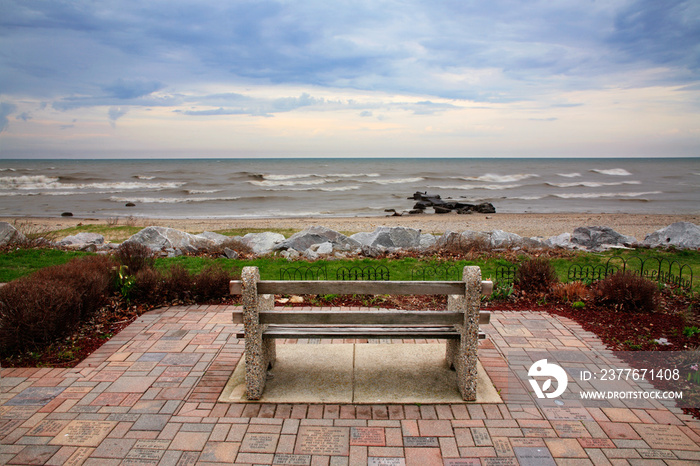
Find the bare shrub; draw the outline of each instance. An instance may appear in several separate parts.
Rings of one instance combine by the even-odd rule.
[[[159,271],[152,268],[143,268],[134,275],[134,284],[131,293],[134,299],[144,304],[155,306],[166,303],[167,298],[165,284],[165,276]]]
[[[198,301],[203,301],[219,299],[229,294],[229,282],[235,278],[237,274],[229,270],[225,270],[220,266],[214,265],[204,269],[194,277],[194,284],[193,293]]]
[[[143,244],[132,242],[124,242],[116,249],[115,256],[119,262],[119,263],[127,267],[130,274],[135,274],[144,268],[152,268],[155,262],[155,253],[149,248]]]
[[[12,282],[0,288],[0,350],[4,354],[16,354],[41,346],[66,335],[80,323],[80,298],[72,286],[64,282],[32,277],[26,277]]]
[[[186,301],[191,298],[194,285],[194,277],[181,265],[178,264],[171,267],[168,272],[164,276],[164,287],[163,294],[171,300],[179,300]]]
[[[77,300],[75,304],[79,319],[85,319],[91,316],[101,308],[111,291],[114,277],[114,262],[107,256],[88,256],[81,258],[75,259],[65,264],[45,268],[34,273],[30,278],[37,280],[41,280],[65,284],[73,290]]]
[[[570,283],[561,283],[555,286],[552,290],[552,295],[555,300],[562,302],[570,302],[570,303],[582,301],[587,297],[589,291],[586,285],[578,280]]]
[[[43,247],[51,246],[53,242],[55,242],[58,237],[58,232],[53,230],[49,226],[31,223],[30,221],[24,220],[15,220],[13,223],[14,228],[24,236],[23,240],[17,243],[18,246],[26,248]]]
[[[539,257],[534,259],[528,260],[520,264],[517,270],[514,283],[515,287],[526,292],[539,293],[546,293],[559,281],[555,270],[548,258]]]
[[[491,245],[489,239],[481,235],[466,237],[461,234],[450,235],[443,247],[444,251],[449,253],[468,256],[471,256],[485,253],[491,251]]]
[[[632,313],[637,312],[654,312],[659,308],[661,297],[657,284],[631,272],[619,272],[596,283],[591,290],[591,296],[594,303],[598,306],[605,306],[612,307],[615,311]]]
[[[219,245],[209,248],[208,251],[211,254],[216,254],[220,255],[224,254],[225,249],[229,249],[237,252],[241,256],[247,256],[253,254],[253,249],[239,240],[231,238],[226,240]]]

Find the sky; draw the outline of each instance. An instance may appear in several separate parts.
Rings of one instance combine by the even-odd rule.
[[[199,157],[374,157],[700,157],[700,2],[696,0],[459,0],[247,1],[197,0],[0,0],[0,158]]]

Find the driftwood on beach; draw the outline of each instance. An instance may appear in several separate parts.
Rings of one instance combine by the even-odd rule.
[[[495,207],[490,203],[473,204],[465,203],[449,199],[445,200],[441,199],[440,195],[428,195],[428,193],[415,192],[412,197],[408,198],[418,201],[409,213],[412,214],[419,214],[424,213],[425,209],[432,207],[436,214],[443,214],[453,212],[460,214],[470,214],[474,212],[483,213],[496,213]]]

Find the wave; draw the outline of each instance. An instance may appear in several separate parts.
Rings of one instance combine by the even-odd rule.
[[[211,190],[205,190],[189,189],[185,189],[184,192],[191,195],[198,194],[212,194],[218,192],[222,191],[220,190],[215,190],[217,189]]]
[[[486,174],[478,177],[459,177],[459,179],[466,181],[478,181],[487,182],[504,183],[520,181],[526,179],[540,177],[536,174],[522,174],[504,175],[490,174]]]
[[[511,184],[509,185],[448,185],[444,185],[428,186],[428,188],[443,189],[468,190],[485,189],[490,190],[514,189],[524,186],[520,184]]]
[[[631,176],[631,173],[624,169],[620,168],[617,168],[613,169],[592,169],[589,171],[594,172],[601,174],[612,176]]]
[[[574,173],[558,173],[557,175],[559,176],[568,178],[579,177],[581,176],[581,174],[577,172],[572,172]]]
[[[170,204],[183,203],[211,202],[222,201],[232,201],[240,199],[240,197],[204,197],[196,198],[184,197],[172,198],[158,197],[160,198],[152,197],[121,197],[113,196],[108,199],[113,202],[129,202],[145,204],[158,203]]]
[[[12,168],[0,168],[0,172],[10,171],[11,172],[16,172],[16,169]]]
[[[58,177],[49,177],[42,175],[25,175],[17,177],[0,177],[0,189],[37,190],[66,190],[87,189],[130,190],[144,189],[155,190],[170,189],[179,187],[187,183],[185,182],[143,183],[139,182],[110,182],[88,183],[79,184],[77,183],[60,183]]]
[[[60,185],[58,177],[50,177],[42,175],[22,175],[24,176],[12,177],[0,177],[0,189],[51,189]]]
[[[383,185],[396,184],[413,183],[423,181],[426,179],[422,177],[410,177],[412,178],[390,179],[377,180],[373,180],[361,181],[367,183],[371,183]]]
[[[284,187],[304,185],[304,186],[311,185],[320,185],[328,182],[325,180],[302,180],[292,181],[282,180],[278,181],[266,180],[261,181],[249,181],[249,183],[256,186],[265,187]]]
[[[551,195],[558,198],[567,199],[584,199],[607,198],[630,198],[658,194],[663,194],[663,191],[649,191],[647,192],[617,193],[563,193],[553,194]]]
[[[323,187],[315,186],[303,188],[291,188],[285,189],[272,187],[265,190],[267,191],[271,191],[275,192],[279,191],[290,192],[305,192],[312,191],[335,192],[341,192],[346,191],[359,190],[361,187],[357,185],[350,185],[352,186],[330,187]]]
[[[639,181],[634,181],[612,182],[593,182],[584,181],[580,182],[560,183],[547,182],[544,184],[551,186],[560,188],[579,187],[599,187],[608,186],[631,185],[639,185],[642,183]]]
[[[138,175],[134,175],[134,178],[144,180],[151,180],[157,178],[154,176]]]

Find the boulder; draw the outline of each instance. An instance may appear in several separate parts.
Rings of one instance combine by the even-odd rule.
[[[156,226],[149,226],[129,238],[125,242],[139,243],[153,250],[158,251],[165,249],[169,252],[175,253],[178,251],[195,252],[200,249],[205,249],[214,246],[214,242],[210,240],[178,230],[171,228]]]
[[[275,250],[284,250],[293,249],[299,252],[306,252],[312,245],[330,242],[335,250],[350,251],[357,249],[361,247],[360,243],[340,233],[322,226],[313,226],[293,235],[275,246]]]
[[[239,239],[244,244],[251,248],[256,255],[266,255],[278,248],[276,247],[286,239],[282,234],[270,232],[264,232],[262,233],[249,233]]]
[[[573,248],[573,244],[571,242],[571,234],[567,232],[556,236],[553,236],[545,240],[544,243],[546,246],[554,248],[563,248],[568,249]]]
[[[447,231],[444,235],[437,240],[438,247],[449,247],[468,248],[473,245],[495,249],[504,248],[518,248],[527,247],[542,248],[546,246],[539,240],[532,238],[525,238],[513,233],[506,232],[501,230],[495,230],[483,232],[468,230],[460,233]]]
[[[320,244],[312,246],[312,248],[317,254],[322,255],[327,255],[332,253],[333,251],[333,244],[329,242],[325,242]]]
[[[430,234],[421,234],[419,244],[419,248],[424,250],[429,249],[435,246],[437,242],[437,238],[434,235]]]
[[[26,241],[26,237],[13,226],[6,222],[0,222],[0,246],[4,246],[13,243],[21,242]]]
[[[238,259],[239,255],[238,252],[230,248],[226,247],[223,252],[224,256],[229,259]]]
[[[588,226],[586,227],[579,227],[574,230],[571,240],[572,243],[590,250],[601,250],[606,249],[612,246],[624,246],[636,243],[636,239],[631,236],[623,235],[606,226]]]
[[[374,232],[369,233],[363,232],[352,235],[350,239],[354,240],[364,246],[368,246],[376,248],[397,248],[408,249],[421,247],[421,231],[416,229],[401,227],[377,227]]]
[[[689,222],[677,222],[658,230],[646,236],[643,244],[652,247],[659,247],[672,246],[683,249],[700,249],[700,226],[694,224]]]
[[[75,235],[67,236],[57,243],[62,246],[67,246],[96,245],[100,245],[104,244],[104,236],[96,233],[82,232]]]
[[[206,231],[202,233],[195,236],[204,240],[212,241],[214,245],[218,246],[222,244],[227,240],[231,239],[231,237],[217,233],[213,232]]]

